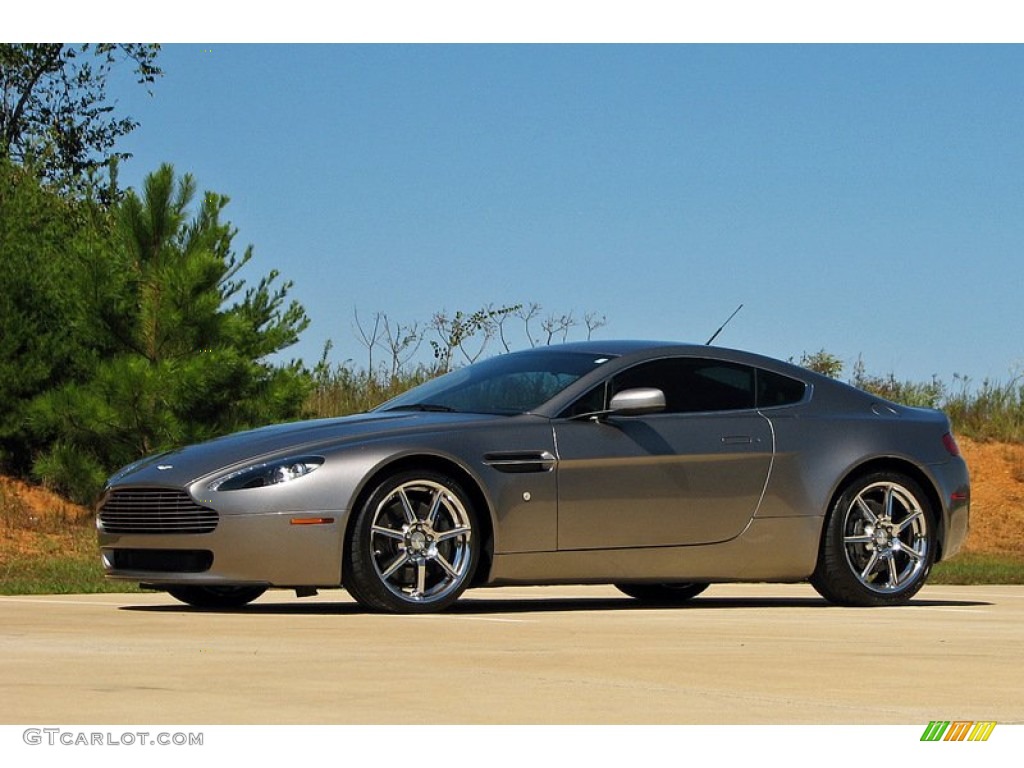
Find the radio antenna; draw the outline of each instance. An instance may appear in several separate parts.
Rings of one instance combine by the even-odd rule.
[[[710,345],[718,336],[726,326],[745,305],[741,303],[719,328],[715,332],[704,345]]]

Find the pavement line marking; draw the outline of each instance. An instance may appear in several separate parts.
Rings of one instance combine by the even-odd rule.
[[[971,608],[941,607],[917,606],[899,606],[898,608],[904,612],[930,611],[949,612],[961,613],[965,612],[970,613],[990,613],[991,611],[985,609]]]
[[[130,604],[122,602],[92,601],[79,601],[64,599],[53,599],[31,598],[16,596],[0,596],[0,602],[7,602],[21,604],[70,605],[83,606],[109,606],[120,607]],[[433,619],[480,621],[499,623],[535,623],[534,620],[509,618],[442,615],[426,614],[422,615],[405,616],[402,618],[411,618],[418,619],[422,618]],[[163,603],[157,604],[146,605],[164,605]]]
[[[966,598],[964,592],[930,593],[926,596],[930,599],[934,599],[935,597],[944,596],[948,599],[956,599],[956,600],[985,598],[994,600],[1003,599],[1024,599],[1024,594],[1016,594],[1008,591],[1004,592],[998,592],[972,591],[966,594]],[[1020,586],[1018,585],[1004,585],[1007,586]]]
[[[44,604],[65,604],[84,606],[98,605],[101,606],[122,606],[126,604],[122,602],[88,601],[78,601],[63,599],[39,599],[25,598],[18,596],[0,596],[0,602]]]
[[[480,621],[500,623],[535,623],[535,620],[527,619],[502,618],[494,617],[484,617],[430,614],[419,614],[417,615],[408,615],[402,616],[402,618],[413,619],[434,619]]]

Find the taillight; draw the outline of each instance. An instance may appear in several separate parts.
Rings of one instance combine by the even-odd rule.
[[[961,454],[959,447],[953,435],[947,432],[942,436],[942,441],[945,448],[952,457],[959,457]]]

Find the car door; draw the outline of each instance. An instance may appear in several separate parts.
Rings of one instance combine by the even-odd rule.
[[[755,374],[753,368],[719,360],[689,357],[673,357],[642,363],[617,375],[581,400],[590,403],[608,401],[618,391],[650,386],[665,392],[666,410],[642,416],[610,416],[596,420],[556,419],[554,423],[557,451],[558,515],[558,549],[567,550],[689,545],[724,541],[741,533],[757,510],[772,464],[773,445],[771,425],[755,408]]]

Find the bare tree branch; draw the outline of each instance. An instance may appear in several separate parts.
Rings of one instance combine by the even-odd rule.
[[[523,320],[525,332],[528,342],[532,348],[537,347],[537,342],[534,338],[530,330],[530,321],[536,319],[542,308],[540,304],[531,302],[530,304],[522,306],[516,313],[516,316]]]
[[[398,376],[404,367],[415,355],[424,341],[424,335],[416,322],[406,326],[396,322],[393,326],[386,312],[383,316],[383,343],[388,350],[391,357],[391,366],[390,375],[392,379]]]
[[[584,317],[584,321],[587,331],[587,340],[591,341],[593,332],[607,324],[607,319],[605,315],[599,315],[594,312],[587,312]]]
[[[379,311],[374,313],[372,330],[368,331],[364,328],[362,323],[359,318],[357,308],[354,311],[354,322],[357,336],[360,341],[367,350],[368,356],[368,363],[367,370],[372,373],[374,371],[373,358],[373,349],[378,345],[380,338],[380,332],[382,320],[382,313]]]

